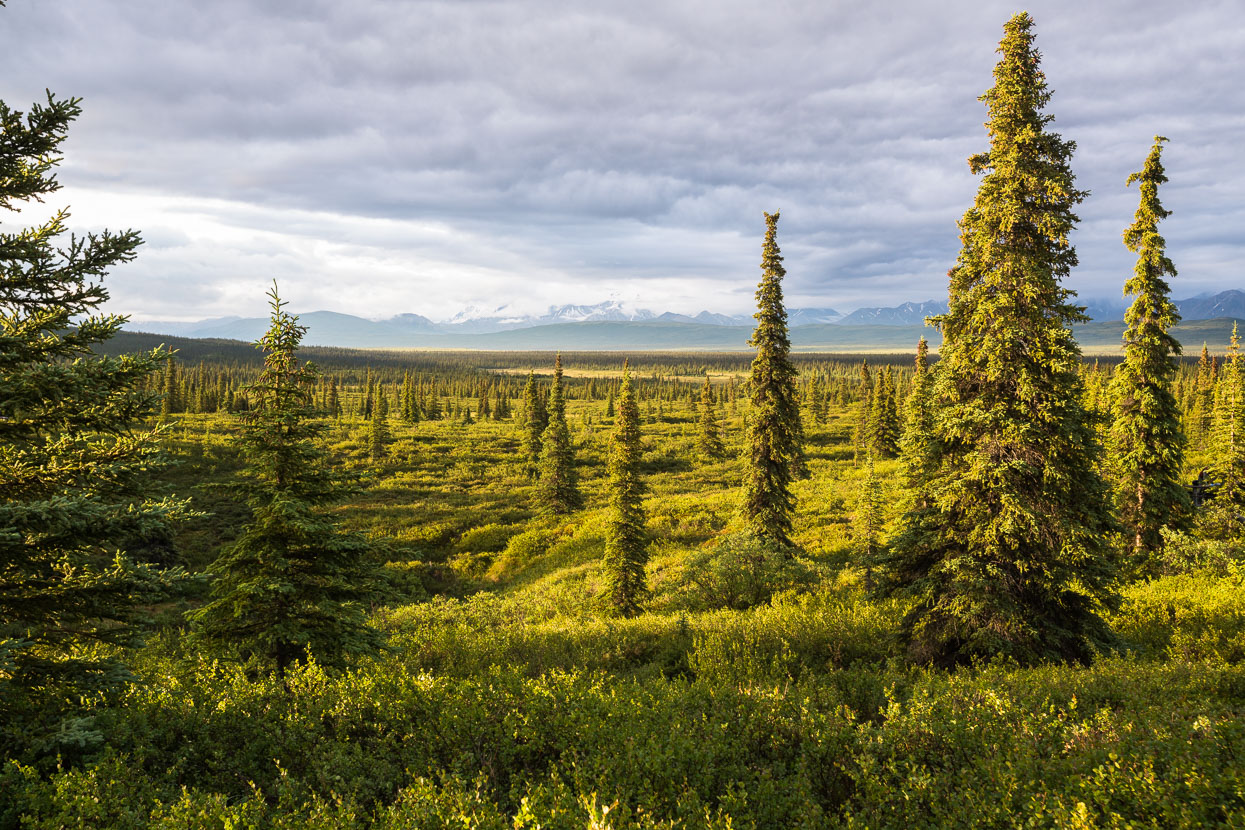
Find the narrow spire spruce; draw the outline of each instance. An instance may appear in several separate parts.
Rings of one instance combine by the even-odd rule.
[[[1181,354],[1181,344],[1167,331],[1181,320],[1164,277],[1176,275],[1176,269],[1165,253],[1165,241],[1158,231],[1158,223],[1170,214],[1159,202],[1158,186],[1168,181],[1160,157],[1165,138],[1158,135],[1142,170],[1129,176],[1126,184],[1139,183],[1140,203],[1131,226],[1124,233],[1124,246],[1139,256],[1132,276],[1125,284],[1124,293],[1136,296],[1125,317],[1125,359],[1114,377],[1114,409],[1110,437],[1110,460],[1115,482],[1116,503],[1132,554],[1139,562],[1157,553],[1162,545],[1162,527],[1182,527],[1191,507],[1189,497],[1180,480],[1184,459],[1184,440],[1180,408],[1171,388],[1177,369],[1173,357]]]
[[[743,519],[750,532],[760,537],[786,545],[790,544],[794,506],[790,485],[802,453],[803,434],[796,383],[797,372],[790,359],[790,344],[781,285],[785,272],[776,238],[779,213],[765,214],[767,228],[763,245],[762,276],[756,295],[758,309],[754,316],[757,324],[749,344],[756,348],[749,381],[751,408],[749,413],[747,463],[742,509]]]
[[[607,470],[609,478],[609,517],[607,521],[604,560],[608,599],[615,609],[627,616],[633,616],[641,611],[641,605],[648,593],[645,569],[648,559],[645,517],[642,504],[645,488],[639,468],[642,453],[639,410],[635,398],[628,366],[624,362],[624,372],[618,405],[618,415],[611,439]]]

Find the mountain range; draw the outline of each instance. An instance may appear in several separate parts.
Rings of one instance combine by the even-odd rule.
[[[510,314],[506,305],[492,310],[469,308],[440,323],[415,313],[401,313],[380,321],[329,311],[300,313],[300,322],[309,328],[303,342],[308,345],[366,348],[558,348],[558,338],[564,338],[566,348],[639,348],[635,343],[651,343],[650,348],[734,348],[744,346],[753,323],[752,316],[702,312],[692,315],[631,309],[614,300],[598,304],[551,307],[543,315]],[[931,300],[920,303],[909,302],[893,307],[859,308],[845,315],[831,308],[794,308],[787,311],[794,344],[812,346],[810,338],[823,345],[876,348],[901,336],[903,344],[919,336],[926,317],[946,313],[946,302]],[[244,318],[233,316],[189,322],[141,321],[127,323],[126,330],[182,337],[256,341],[269,326],[268,318]],[[1175,301],[1185,322],[1223,318],[1245,318],[1245,291],[1229,290],[1217,294]],[[1095,323],[1108,323],[1123,319],[1123,302],[1088,301],[1085,308]]]

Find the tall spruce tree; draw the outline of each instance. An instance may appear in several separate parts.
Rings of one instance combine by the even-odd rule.
[[[1168,331],[1180,318],[1164,278],[1177,273],[1165,250],[1164,238],[1158,233],[1158,223],[1170,214],[1159,202],[1158,186],[1168,181],[1161,160],[1162,145],[1168,139],[1157,137],[1142,170],[1129,176],[1126,184],[1139,183],[1140,203],[1131,226],[1124,233],[1124,246],[1139,256],[1132,276],[1125,284],[1124,293],[1136,296],[1125,317],[1125,360],[1115,374],[1113,418],[1110,434],[1111,461],[1118,512],[1134,556],[1140,561],[1155,555],[1162,546],[1162,527],[1182,527],[1191,508],[1189,497],[1180,480],[1184,457],[1184,439],[1180,408],[1171,388],[1177,369],[1173,356],[1181,354],[1181,345]]]
[[[314,365],[298,361],[297,351],[306,328],[285,311],[275,286],[271,290],[271,327],[256,345],[264,351],[264,370],[249,390],[253,406],[242,418],[242,429],[237,442],[248,465],[237,488],[254,512],[249,524],[208,570],[215,576],[211,602],[190,614],[193,641],[221,653],[254,661],[283,675],[290,666],[313,657],[324,666],[340,666],[349,655],[374,652],[382,642],[379,633],[368,625],[364,607],[373,580],[366,538],[339,530],[333,516],[323,509],[351,492],[351,484],[331,465],[317,442],[328,426],[315,420],[310,396],[317,374]]]
[[[1026,12],[1007,22],[991,89],[982,96],[988,108],[990,149],[969,159],[971,171],[984,174],[974,204],[960,222],[962,249],[950,273],[949,312],[935,321],[945,337],[934,383],[937,465],[925,486],[924,504],[907,513],[888,560],[890,575],[881,590],[913,600],[901,627],[915,660],[945,665],[1004,654],[1026,665],[1045,660],[1086,662],[1113,638],[1102,614],[1116,604],[1116,566],[1107,541],[1117,528],[1109,509],[1109,491],[1094,467],[1100,452],[1083,399],[1079,349],[1068,326],[1086,318],[1060,283],[1077,260],[1067,237],[1077,221],[1073,208],[1086,194],[1076,189],[1068,162],[1075,146],[1048,129],[1053,117],[1042,112],[1050,98]]]
[[[128,545],[167,532],[168,522],[187,512],[183,501],[153,499],[147,486],[153,470],[160,466],[159,433],[143,426],[157,401],[147,385],[171,357],[163,350],[98,358],[91,347],[115,336],[127,318],[96,313],[109,296],[100,281],[113,266],[131,261],[142,241],[136,231],[91,233],[62,242],[69,214],[61,209],[37,227],[0,232],[0,756],[40,731],[24,718],[27,705],[57,717],[47,706],[122,683],[130,676],[101,644],[130,644],[138,637],[143,619],[139,606],[164,597],[172,580],[126,555]],[[77,99],[57,99],[49,92],[46,104],[35,104],[25,115],[0,102],[0,209],[17,211],[60,190],[54,171],[71,122],[82,113]]]
[[[696,445],[698,453],[703,460],[713,460],[721,457],[724,453],[724,448],[717,419],[714,396],[708,375],[706,375],[701,391],[700,402],[699,428]]]
[[[648,592],[645,569],[648,559],[645,519],[642,502],[645,490],[639,467],[642,453],[639,409],[634,396],[629,368],[625,365],[616,421],[611,439],[607,470],[609,478],[609,517],[607,521],[604,560],[607,595],[614,608],[627,617],[639,613]]]
[[[794,502],[790,489],[794,469],[801,457],[803,435],[796,384],[797,372],[790,359],[790,344],[781,285],[785,272],[776,238],[779,213],[765,214],[767,228],[763,245],[762,276],[756,295],[758,309],[754,316],[758,323],[749,342],[758,351],[752,363],[749,384],[751,407],[749,415],[747,463],[741,512],[748,531],[762,538],[789,546]]]
[[[562,378],[563,374],[561,355],[557,354],[555,361],[553,382],[550,388],[548,410],[548,425],[542,435],[537,488],[540,507],[543,511],[556,515],[568,514],[582,507],[582,496],[578,488],[573,449],[566,420]]]

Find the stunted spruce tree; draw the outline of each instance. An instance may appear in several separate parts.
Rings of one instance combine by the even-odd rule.
[[[749,531],[759,537],[789,546],[794,503],[790,488],[794,467],[801,456],[803,435],[796,384],[797,372],[790,359],[790,344],[781,285],[785,272],[776,238],[779,213],[765,214],[767,228],[763,245],[762,276],[756,295],[758,310],[754,315],[757,325],[749,342],[757,351],[750,370],[749,389],[751,404],[748,426],[748,450],[742,508],[743,518]]]
[[[541,438],[541,445],[537,488],[540,507],[543,511],[556,515],[568,514],[582,507],[582,496],[578,488],[573,449],[565,414],[565,404],[562,381],[563,377],[562,360],[559,353],[555,360],[554,376],[549,395],[548,414],[548,424]]]
[[[1114,566],[1108,540],[1117,527],[1110,514],[1108,489],[1094,468],[1100,453],[1090,416],[1084,408],[1079,351],[1069,326],[1086,318],[1060,283],[1077,261],[1068,237],[1077,220],[1072,208],[1086,195],[1077,189],[1068,163],[1075,146],[1048,129],[1053,117],[1043,112],[1050,96],[1033,41],[1031,17],[1021,12],[1006,24],[992,88],[981,97],[988,107],[990,149],[969,159],[971,171],[984,174],[975,202],[960,222],[962,249],[949,275],[949,312],[936,321],[945,337],[934,383],[936,465],[896,539],[883,592],[915,600],[901,625],[913,659],[945,665],[1004,654],[1026,665],[1046,660],[1085,662],[1112,637],[1102,614],[1116,603]]]
[[[315,421],[311,395],[317,375],[314,365],[299,362],[297,352],[306,327],[298,325],[296,317],[284,311],[275,286],[271,291],[271,326],[256,345],[265,352],[263,372],[248,391],[253,406],[243,417],[238,444],[247,463],[238,489],[253,510],[253,518],[209,570],[215,577],[211,602],[190,614],[193,640],[216,651],[254,661],[283,675],[288,668],[311,657],[323,665],[340,666],[348,655],[374,652],[382,642],[378,631],[368,626],[363,604],[373,581],[368,559],[369,543],[362,536],[341,531],[324,507],[342,499],[353,487],[329,462],[317,441],[328,427]]]
[[[717,419],[713,390],[707,374],[701,389],[700,403],[699,428],[696,442],[697,452],[703,460],[709,461],[719,458],[724,454],[724,448]]]
[[[18,712],[28,704],[41,709],[52,700],[72,701],[81,693],[117,686],[129,676],[98,644],[131,644],[142,619],[137,607],[164,597],[165,577],[127,557],[126,548],[165,531],[167,521],[186,511],[183,502],[149,498],[146,483],[159,462],[158,433],[142,426],[156,401],[141,385],[168,360],[168,353],[159,350],[116,357],[95,357],[91,347],[115,336],[126,318],[95,313],[109,296],[100,281],[112,266],[132,260],[141,241],[136,232],[89,234],[63,241],[68,214],[62,210],[37,227],[0,232],[0,755],[37,731]],[[49,93],[46,105],[35,104],[26,115],[0,102],[0,208],[13,211],[58,191],[54,170],[70,124],[81,112],[78,99],[56,99]]]
[[[1189,497],[1179,478],[1183,466],[1184,442],[1180,407],[1171,389],[1177,367],[1172,356],[1181,354],[1181,345],[1168,331],[1180,318],[1164,278],[1177,273],[1166,253],[1164,239],[1158,232],[1158,222],[1169,215],[1158,199],[1158,186],[1168,181],[1161,162],[1163,138],[1158,136],[1142,170],[1129,176],[1126,184],[1139,183],[1140,202],[1132,225],[1124,233],[1124,245],[1139,256],[1132,276],[1125,284],[1124,293],[1136,296],[1125,317],[1125,359],[1114,377],[1114,408],[1110,438],[1111,460],[1118,513],[1134,557],[1142,564],[1162,547],[1162,527],[1182,527],[1191,507]]]
[[[641,605],[648,593],[645,570],[648,559],[644,512],[642,504],[645,488],[639,468],[642,453],[640,427],[640,415],[633,390],[629,368],[624,363],[624,374],[619,398],[617,419],[611,439],[608,463],[610,516],[607,522],[604,561],[608,597],[613,607],[626,616],[633,616],[641,611]]]
[[[524,427],[522,444],[530,475],[535,476],[540,461],[542,436],[548,424],[548,416],[533,372],[530,371],[524,391]]]
[[[901,461],[906,491],[914,504],[921,507],[929,506],[923,500],[927,497],[926,485],[937,463],[938,458],[933,435],[933,413],[931,405],[932,381],[928,360],[928,343],[923,336],[919,341],[915,361],[912,388],[905,404],[905,420],[901,448]]]
[[[898,454],[901,436],[901,432],[893,373],[889,365],[878,376],[869,406],[869,412],[867,425],[868,445],[870,456],[878,458],[891,458]]]

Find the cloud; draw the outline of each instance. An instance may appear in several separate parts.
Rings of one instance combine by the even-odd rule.
[[[155,0],[13,0],[0,13],[0,47],[8,57],[0,97],[19,108],[51,89],[84,97],[85,113],[72,131],[61,176],[83,222],[143,228],[150,242],[138,260],[110,277],[115,308],[146,318],[261,312],[266,281],[275,276],[314,305],[376,316],[404,310],[444,317],[469,304],[592,302],[617,294],[661,310],[746,312],[757,276],[763,211],[779,209],[791,302],[839,307],[945,296],[945,273],[959,248],[955,225],[977,187],[963,160],[986,145],[979,94],[988,86],[1002,23],[1015,9],[1000,2],[773,3],[650,0],[608,5],[536,0],[517,2],[221,2],[186,5]],[[1245,14],[1234,1],[1177,7],[1154,0],[1092,4],[1061,0],[1032,6],[1058,130],[1079,143],[1072,167],[1091,191],[1075,240],[1082,260],[1070,283],[1084,297],[1117,296],[1132,260],[1118,240],[1137,202],[1124,177],[1140,167],[1154,133],[1169,135],[1166,237],[1180,274],[1176,295],[1240,286],[1245,168],[1235,148],[1245,123]]]

